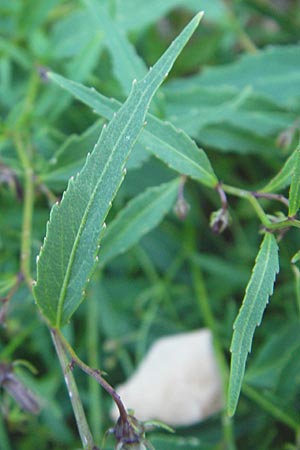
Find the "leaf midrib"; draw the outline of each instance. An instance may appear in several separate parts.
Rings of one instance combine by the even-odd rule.
[[[137,110],[144,99],[146,95],[149,91],[155,79],[151,82],[141,96],[139,101],[133,110],[130,119],[127,124],[123,131],[119,136],[115,144],[105,165],[101,175],[98,180],[93,191],[84,213],[73,244],[63,282],[59,297],[57,310],[57,314],[56,327],[59,328],[62,322],[63,308],[69,281],[71,276],[71,273],[75,256],[79,243],[85,224],[93,202],[99,187],[102,181],[105,176],[112,159],[119,144],[121,140],[126,133],[132,122],[132,119],[135,115]]]
[[[151,131],[151,121],[154,127],[157,120],[158,125],[161,126],[166,124],[177,132],[182,132],[185,137],[189,137],[185,132],[181,130],[176,128],[172,123],[160,121],[160,120],[150,113],[148,113],[146,119],[149,125],[149,129],[144,131],[145,135],[147,135],[161,143],[171,150],[172,152],[191,164],[192,165],[203,174],[210,179],[215,183],[216,179],[215,175],[211,173],[205,169],[199,164],[185,154],[179,152],[174,146],[170,145],[167,141],[160,137],[154,132]],[[93,107],[98,115],[105,117],[110,119],[109,115],[103,112],[103,106],[111,111],[111,117],[116,111],[116,107],[120,108],[124,105],[116,99],[109,99],[104,96],[93,88],[87,88],[85,93],[90,95],[94,91],[97,95],[96,104],[93,105]],[[78,93],[73,96],[91,108],[92,104],[83,99],[79,93]],[[63,84],[65,83],[58,78],[57,83],[65,89],[70,90]],[[149,152],[154,153],[149,149],[151,148],[148,143],[146,146]],[[195,143],[195,150],[200,150],[197,145]],[[76,83],[72,82],[73,86],[77,87]],[[194,145],[193,141],[191,140],[192,145]],[[99,104],[100,106],[99,110],[98,108]],[[55,73],[53,74],[57,77]]]
[[[268,250],[268,257],[265,261],[264,268],[263,272],[260,278],[259,286],[257,290],[259,292],[263,283],[263,282],[270,258],[270,254],[271,252],[269,251],[271,244],[271,240],[269,243],[268,241],[268,246],[266,249],[267,252]],[[256,302],[252,302],[252,304],[250,308],[250,313],[246,319],[244,329],[243,335],[241,340],[240,338],[240,344],[238,347],[239,350],[243,346],[242,342],[244,342],[245,336],[245,330],[248,329],[249,322],[250,320],[250,316],[252,316],[252,313],[254,309]],[[249,348],[247,348],[247,353],[249,353]],[[240,351],[236,351],[236,353],[240,353],[238,352]],[[255,325],[258,326],[258,324]]]
[[[154,136],[154,138],[168,148],[174,153],[178,155],[184,160],[188,162],[192,165],[198,170],[209,178],[214,179],[213,175],[211,174],[196,162],[184,153],[180,153],[175,147],[171,145],[165,140],[159,137],[155,134],[150,132],[151,131],[145,131],[145,134],[149,134],[150,136]],[[174,128],[178,133],[181,130],[177,130],[172,124],[166,122],[168,126],[174,127]],[[149,144],[146,148],[152,153],[154,152],[150,149],[150,145]],[[197,150],[201,150],[196,146],[195,146]]]

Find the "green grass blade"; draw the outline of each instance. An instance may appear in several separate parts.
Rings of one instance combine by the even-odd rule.
[[[296,215],[299,209],[300,203],[300,145],[299,145],[296,151],[296,155],[293,173],[292,178],[292,180],[289,193],[289,217],[292,217]]]
[[[184,132],[176,129],[172,124],[162,121],[150,114],[147,114],[147,126],[141,135],[139,141],[150,151],[173,169],[194,179],[207,186],[212,187],[219,182],[204,151],[198,148],[194,141]],[[75,97],[89,106],[97,113],[109,119],[120,108],[121,104],[117,101],[113,99],[109,99],[97,92],[92,88],[88,88],[78,83],[69,80],[57,74],[50,72],[48,77],[61,87],[69,92]]]
[[[190,22],[145,77],[140,82],[134,82],[129,97],[107,126],[103,128],[99,139],[91,155],[88,155],[85,165],[76,178],[70,179],[67,190],[64,194],[60,204],[56,204],[52,209],[43,246],[40,253],[37,266],[37,282],[34,288],[34,294],[38,305],[42,313],[51,325],[58,328],[62,327],[67,322],[83,300],[85,287],[96,262],[102,228],[113,199],[124,177],[124,167],[129,154],[143,126],[146,114],[153,96],[167,75],[178,55],[198,25],[203,14],[199,13]]]
[[[126,208],[124,208],[108,227],[101,244],[101,251],[99,257],[99,261],[102,266],[117,255],[126,251],[140,240],[142,236],[146,234],[158,224],[172,207],[174,204],[178,193],[179,179],[177,179],[159,186],[150,188],[129,202]]]
[[[286,161],[281,169],[267,184],[264,188],[259,191],[268,193],[277,192],[283,189],[288,186],[291,182],[292,176],[294,169],[297,157],[297,150],[295,150],[289,157]]]
[[[278,248],[275,237],[270,234],[265,234],[264,238],[257,256],[252,274],[246,290],[242,305],[234,325],[234,329],[231,346],[231,350],[232,354],[229,383],[228,400],[228,412],[231,417],[234,414],[236,409],[239,397],[246,364],[247,356],[251,349],[252,342],[255,329],[261,322],[264,310],[273,291],[273,287],[276,275],[279,271],[278,252]]]

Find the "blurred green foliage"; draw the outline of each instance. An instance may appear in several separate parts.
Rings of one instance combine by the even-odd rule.
[[[82,84],[94,87],[105,96],[124,102],[134,75],[137,79],[154,63],[194,13],[201,9],[206,12],[205,19],[176,63],[168,80],[156,96],[151,112],[188,133],[207,153],[219,180],[250,190],[260,189],[279,171],[296,146],[299,135],[300,96],[300,15],[298,1],[222,0],[98,0],[98,6],[106,10],[102,23],[94,21],[90,1],[68,0],[0,0],[0,286],[2,323],[0,330],[0,361],[27,360],[36,368],[37,375],[20,365],[16,370],[18,377],[35,392],[41,403],[41,415],[34,416],[23,411],[5,391],[1,389],[0,416],[0,448],[4,450],[56,449],[65,450],[81,447],[63,378],[48,331],[35,306],[30,288],[31,278],[35,278],[35,260],[42,243],[51,205],[60,198],[69,178],[79,170],[87,152],[92,150],[104,120],[43,76],[43,66]],[[96,273],[87,291],[87,298],[66,330],[67,338],[82,359],[108,373],[110,382],[115,385],[130,375],[153,341],[163,335],[208,326],[199,297],[207,296],[220,344],[228,361],[233,322],[239,309],[261,240],[259,220],[243,198],[229,197],[230,227],[220,235],[213,234],[209,226],[210,213],[220,207],[220,199],[215,191],[188,179],[184,194],[190,206],[189,214],[182,222],[172,212],[134,247],[108,262],[104,270]],[[262,325],[256,333],[234,426],[236,449],[298,449],[300,428],[299,305],[300,280],[298,267],[291,267],[290,260],[300,246],[299,232],[292,228],[280,242],[280,274]],[[145,190],[174,179],[175,172],[146,151],[132,163],[110,213],[108,224],[129,201]],[[229,448],[222,414],[190,428],[178,429],[174,436],[153,433],[151,441],[157,450],[182,448],[199,450]],[[110,400],[94,382],[75,369],[75,374],[95,440],[100,445],[103,434],[111,425],[109,417]],[[261,203],[269,215],[284,210],[284,205],[264,198]],[[31,256],[30,264],[24,265],[19,256],[29,249]],[[34,187],[34,205],[26,204],[28,191]],[[30,240],[25,236],[28,229],[32,230]]]

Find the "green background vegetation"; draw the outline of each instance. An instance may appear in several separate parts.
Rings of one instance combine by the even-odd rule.
[[[188,133],[208,155],[218,179],[227,184],[252,191],[261,189],[276,175],[297,145],[299,134],[300,95],[300,10],[298,1],[277,2],[253,0],[225,2],[220,0],[152,1],[137,0],[99,1],[110,13],[110,21],[96,22],[91,11],[91,2],[47,0],[0,0],[0,203],[0,293],[6,313],[0,329],[0,361],[27,360],[38,373],[19,367],[15,372],[42,400],[42,411],[37,417],[26,413],[1,389],[0,450],[58,449],[65,450],[80,448],[80,442],[60,367],[47,329],[34,303],[30,287],[51,207],[66,188],[69,178],[80,170],[87,154],[95,145],[104,119],[39,73],[44,67],[123,102],[129,93],[133,78],[142,78],[148,66],[153,65],[191,17],[199,10],[205,10],[205,17],[177,61],[169,77],[157,94],[151,107],[151,113]],[[65,329],[66,338],[84,361],[107,372],[109,381],[115,385],[130,375],[154,340],[160,336],[212,326],[229,364],[233,322],[237,315],[262,237],[260,221],[248,201],[236,196],[228,196],[231,224],[222,234],[214,234],[210,227],[210,214],[220,208],[220,198],[215,190],[188,178],[183,192],[191,210],[182,222],[171,209],[160,224],[127,252],[107,261],[104,270],[96,272],[87,290],[86,299]],[[299,231],[293,227],[280,241],[280,273],[261,327],[257,329],[234,424],[234,438],[223,413],[190,428],[178,429],[175,435],[153,432],[150,440],[158,450],[183,449],[299,449],[300,415],[299,270],[289,262],[300,246]],[[176,173],[143,148],[134,152],[127,165],[127,174],[107,219],[108,224],[128,202],[146,189],[174,179]],[[108,413],[111,401],[95,382],[75,368],[75,375],[95,440],[100,445],[103,434],[111,425]],[[287,213],[285,205],[263,198],[260,203],[268,214]],[[288,196],[289,179],[269,190]],[[30,252],[30,259],[21,260],[19,255]],[[113,448],[113,442],[109,438],[106,448]],[[18,284],[21,272],[25,279]]]

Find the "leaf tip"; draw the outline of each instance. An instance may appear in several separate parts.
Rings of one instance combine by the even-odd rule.
[[[236,408],[234,407],[231,406],[233,405],[229,405],[227,409],[227,414],[229,418],[232,418],[234,416]]]

